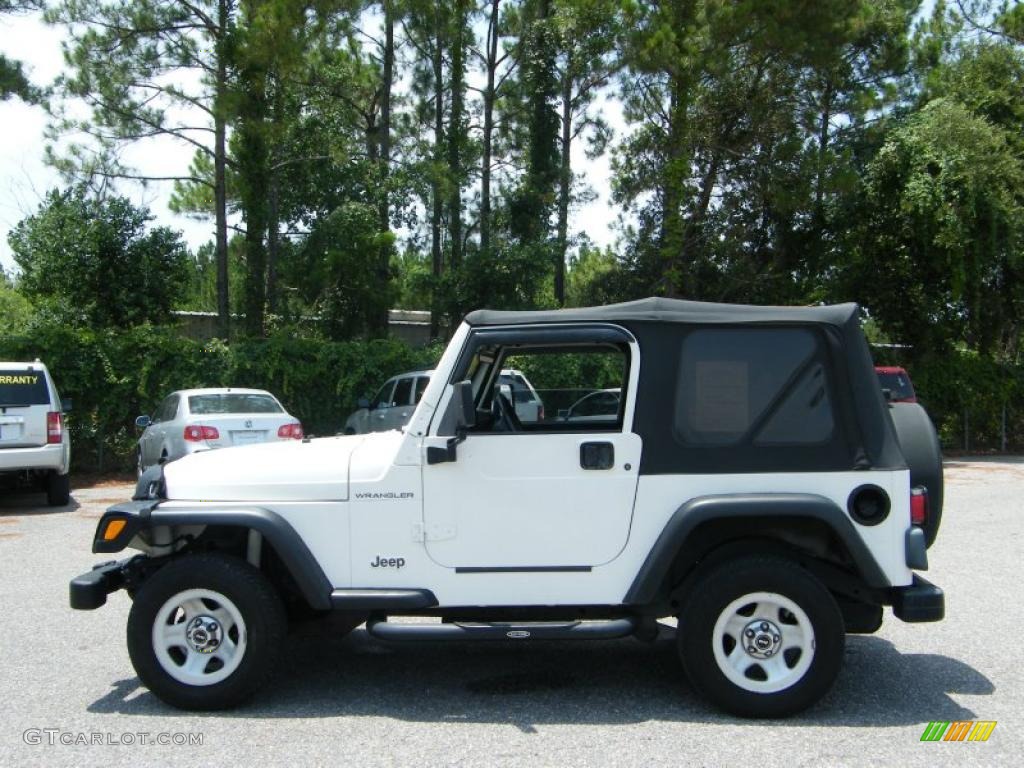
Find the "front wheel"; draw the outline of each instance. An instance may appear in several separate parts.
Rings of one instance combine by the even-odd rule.
[[[129,616],[127,634],[129,655],[141,681],[164,702],[181,709],[208,710],[231,708],[249,697],[263,684],[273,669],[288,625],[279,595],[261,572],[236,557],[207,554],[186,556],[167,564],[144,582],[137,592]]]
[[[717,567],[696,584],[685,601],[679,618],[678,645],[683,666],[694,687],[714,704],[731,713],[747,717],[784,717],[800,711],[819,700],[832,686],[840,669],[845,639],[843,617],[833,597],[820,582],[795,563],[776,557],[751,557],[730,561]]]

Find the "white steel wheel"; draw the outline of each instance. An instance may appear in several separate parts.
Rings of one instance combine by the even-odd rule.
[[[811,665],[815,651],[815,637],[813,627],[807,615],[795,602],[781,594],[766,592],[753,592],[735,599],[722,610],[714,627],[712,637],[714,657],[722,673],[739,688],[755,693],[773,693],[787,689],[801,680]]]
[[[833,684],[841,667],[845,636],[843,617],[833,596],[817,578],[791,559],[770,555],[746,555],[723,561],[697,577],[681,601],[677,642],[683,668],[696,691],[726,711],[745,717],[784,717],[800,711],[820,700]]]
[[[157,613],[152,626],[153,651],[159,664],[169,676],[181,683],[193,686],[209,686],[225,680],[237,669],[245,655],[247,646],[246,625],[241,613],[235,604],[223,594],[209,589],[188,589],[174,595],[164,603]]]

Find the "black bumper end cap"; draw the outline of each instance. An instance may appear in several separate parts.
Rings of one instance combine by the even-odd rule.
[[[905,622],[912,623],[918,623],[940,621],[945,617],[944,591],[915,573],[912,585],[893,589],[893,612],[896,617]]]
[[[109,562],[98,565],[90,571],[71,580],[69,587],[69,601],[71,609],[80,610],[93,610],[105,605],[109,593],[116,591],[124,586],[124,578],[122,570],[123,563],[117,562]]]

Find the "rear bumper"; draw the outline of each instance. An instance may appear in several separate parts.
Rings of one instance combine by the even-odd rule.
[[[904,622],[914,623],[938,621],[944,619],[944,591],[916,574],[911,585],[904,587],[900,587],[892,589],[892,601],[893,613]]]
[[[17,448],[5,448],[0,451],[0,472],[11,472],[29,470],[54,470],[63,474],[67,472],[66,446],[62,443],[31,447]]]

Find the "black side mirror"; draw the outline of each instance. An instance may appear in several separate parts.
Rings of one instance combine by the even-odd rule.
[[[452,403],[454,410],[456,432],[464,431],[475,426],[477,414],[473,397],[473,386],[471,381],[466,380],[456,383],[453,388]]]
[[[68,398],[61,399],[61,409],[64,414],[72,412],[72,399]]]
[[[370,409],[370,400],[366,397],[360,397],[357,401],[358,408],[363,409]]]
[[[882,392],[884,400],[888,403],[891,403],[893,399],[893,394],[891,389],[887,388],[883,388]]]
[[[142,429],[146,428],[152,424],[152,420],[150,416],[146,415],[141,415],[136,418],[135,423],[136,427]]]

